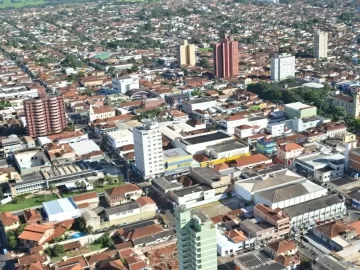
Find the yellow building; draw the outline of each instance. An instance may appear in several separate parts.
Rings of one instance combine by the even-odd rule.
[[[175,149],[165,150],[164,153],[164,166],[165,170],[164,174],[165,176],[170,175],[174,175],[184,173],[184,172],[188,172],[193,161],[193,157],[192,155],[181,148],[173,148]]]
[[[195,51],[195,45],[191,44],[188,44],[188,41],[186,40],[185,39],[183,45],[179,45],[178,50],[178,61],[180,66],[185,65],[191,66],[195,66],[196,62]]]

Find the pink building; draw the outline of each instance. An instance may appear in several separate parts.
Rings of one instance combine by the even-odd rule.
[[[226,78],[235,77],[239,75],[239,63],[238,46],[238,42],[233,40],[233,37],[227,36],[219,43],[215,44],[214,49],[214,63],[215,73],[216,77],[221,78]]]
[[[287,144],[282,144],[278,147],[277,152],[277,157],[276,157],[279,162],[287,165],[292,166],[295,158],[299,156],[303,153],[304,147],[296,143],[285,143]]]

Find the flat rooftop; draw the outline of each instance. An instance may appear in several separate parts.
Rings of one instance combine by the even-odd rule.
[[[164,161],[174,158],[184,157],[185,156],[192,156],[192,155],[181,148],[175,148],[173,149],[166,150],[162,153],[164,153]]]
[[[192,104],[197,104],[201,103],[214,101],[214,100],[210,98],[206,98],[205,97],[201,98],[198,98],[189,100],[188,102],[190,102]]]
[[[293,102],[295,103],[285,104],[285,108],[287,107],[292,109],[295,110],[299,110],[307,108],[311,108],[313,106],[310,106],[301,102]]]
[[[343,178],[336,179],[329,182],[329,183],[337,186],[341,186],[356,182],[359,181],[354,178],[342,177]]]
[[[21,168],[22,169],[24,169],[32,167],[45,166],[50,165],[50,162],[44,153],[40,150],[30,150],[32,151],[28,151],[17,153],[14,155],[16,160]]]
[[[254,269],[258,267],[260,267],[264,265],[272,259],[267,255],[267,253],[264,249],[260,249],[254,251],[242,254],[234,258],[235,263],[239,263],[249,268],[250,269]]]
[[[56,200],[45,202],[43,202],[43,206],[45,210],[48,215],[52,215],[61,213],[65,213],[71,211],[75,209],[77,209],[77,205],[76,205],[71,197],[67,198],[64,198]]]
[[[213,141],[225,139],[229,139],[233,138],[229,135],[223,132],[219,131],[216,132],[202,135],[188,138],[185,138],[182,140],[185,144],[190,145],[200,144],[201,143]]]
[[[96,151],[101,151],[100,147],[92,140],[84,140],[82,141],[71,143],[69,145],[74,151],[76,155],[80,156]]]
[[[312,169],[319,169],[326,166],[331,162],[335,164],[339,164],[344,163],[344,155],[338,153],[334,154],[332,154],[314,153],[316,154],[312,154],[302,157],[297,157],[296,162]]]
[[[122,129],[124,130],[118,130],[110,132],[107,133],[108,136],[116,140],[117,139],[119,139],[125,137],[132,137],[133,135],[133,134],[130,130],[126,129]]]
[[[216,152],[218,153],[225,152],[237,149],[245,148],[248,147],[248,146],[239,142],[233,141],[235,142],[230,141],[228,142],[223,143],[208,147],[206,148],[211,148],[211,150]]]

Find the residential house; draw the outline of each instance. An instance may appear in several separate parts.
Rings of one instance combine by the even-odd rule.
[[[9,230],[13,230],[18,228],[20,224],[20,222],[18,216],[11,214],[13,213],[7,212],[3,212],[1,213],[0,214],[0,218],[1,226],[4,228],[5,232]]]
[[[285,164],[289,166],[293,166],[294,160],[295,158],[303,153],[304,147],[301,146],[301,145],[294,143],[285,143],[287,144],[282,144],[278,147],[276,156],[276,160],[281,163]]]
[[[114,206],[119,205],[133,201],[141,197],[142,193],[142,189],[137,186],[138,185],[132,184],[123,184],[125,185],[117,186],[116,187],[106,190],[105,189],[104,195],[105,193],[105,198],[109,206],[113,207]]]

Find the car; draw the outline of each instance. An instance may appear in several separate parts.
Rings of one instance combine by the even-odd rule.
[[[5,256],[8,252],[6,248],[3,248],[2,251]]]

